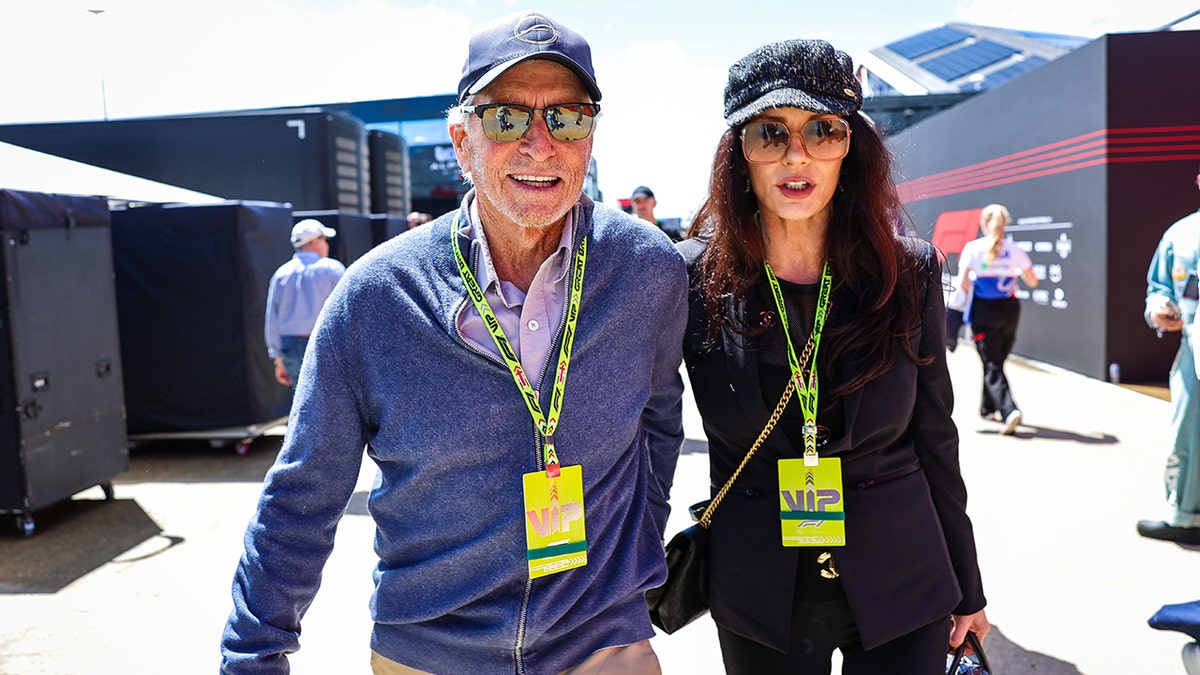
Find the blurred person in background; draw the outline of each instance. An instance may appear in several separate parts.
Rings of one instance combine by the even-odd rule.
[[[1028,254],[1007,237],[1006,228],[1012,220],[1007,208],[999,204],[991,204],[981,209],[980,228],[983,236],[967,243],[959,257],[959,271],[955,286],[970,292],[972,299],[963,322],[970,324],[974,342],[983,365],[983,384],[979,410],[981,417],[1002,422],[1001,435],[1012,435],[1023,419],[1022,413],[1014,401],[1004,369],[1005,362],[1013,350],[1020,318],[1020,302],[1015,296],[1019,279],[1031,288],[1036,287],[1038,283]]]
[[[273,361],[275,377],[280,384],[291,387],[294,392],[309,339],[322,307],[345,271],[344,265],[339,261],[329,257],[329,238],[336,236],[336,229],[324,227],[319,220],[305,219],[295,224],[291,234],[291,242],[295,251],[294,256],[275,271],[269,283],[264,329],[264,334],[269,356]]]
[[[647,186],[637,186],[631,196],[631,206],[636,216],[659,227],[674,241],[680,241],[681,235],[678,226],[673,223],[658,219],[653,212],[658,204],[653,192]]]
[[[1195,547],[1200,545],[1200,366],[1196,359],[1200,344],[1200,329],[1196,319],[1200,280],[1200,211],[1186,216],[1170,226],[1162,236],[1149,267],[1144,316],[1149,325],[1160,333],[1182,331],[1180,346],[1169,373],[1169,388],[1174,408],[1172,422],[1175,432],[1175,443],[1166,463],[1165,486],[1167,501],[1173,512],[1168,521],[1142,520],[1136,527],[1142,536]],[[1200,169],[1195,183],[1200,188]]]

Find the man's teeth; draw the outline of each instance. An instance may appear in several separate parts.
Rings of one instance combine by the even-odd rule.
[[[554,182],[558,179],[553,177],[519,175],[515,175],[512,177],[516,180],[523,182],[547,185]]]
[[[810,185],[808,182],[800,181],[798,182],[788,182],[784,185],[789,189],[798,190],[804,189],[810,187]]]

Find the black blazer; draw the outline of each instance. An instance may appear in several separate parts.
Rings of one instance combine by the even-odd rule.
[[[951,418],[954,396],[946,362],[941,269],[935,248],[920,239],[911,239],[908,246],[923,273],[917,293],[923,293],[922,326],[908,338],[917,354],[935,357],[931,364],[918,367],[899,350],[892,370],[843,399],[845,434],[822,448],[821,455],[841,457],[847,545],[831,549],[865,648],[869,649],[951,614],[972,614],[985,606],[971,522],[965,512],[967,492],[959,469],[957,428]],[[798,555],[821,553],[816,547],[784,548],[780,541],[777,460],[802,455],[777,428],[754,456],[713,516],[710,595],[712,617],[720,626],[783,652],[788,649]],[[763,401],[756,353],[739,347],[740,339],[727,335],[715,345],[703,345],[708,320],[694,282],[684,360],[709,444],[712,491],[724,485],[762,429],[774,406]],[[695,264],[705,243],[692,238],[679,244],[695,280]],[[832,326],[851,317],[837,310],[856,303],[839,301],[835,293],[828,323]],[[782,392],[771,392],[771,402]]]

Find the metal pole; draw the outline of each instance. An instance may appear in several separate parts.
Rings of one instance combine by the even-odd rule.
[[[1155,32],[1169,30],[1174,26],[1200,14],[1200,9],[1198,9],[1165,25],[1155,29]]]
[[[102,100],[103,119],[107,121],[108,119],[105,81],[103,69],[103,64],[101,61],[100,70],[100,81]],[[102,9],[88,9],[86,11],[98,17],[107,10]]]

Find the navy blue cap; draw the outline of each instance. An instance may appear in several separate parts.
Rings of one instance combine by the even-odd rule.
[[[654,198],[653,192],[646,186],[639,186],[632,191],[631,199],[636,199],[640,197],[645,198]]]
[[[592,64],[590,46],[580,34],[538,12],[524,11],[491,22],[479,28],[471,37],[461,79],[458,86],[458,103],[463,103],[467,96],[477,93],[514,65],[531,58],[542,58],[556,61],[572,70],[579,78],[595,103],[601,99]]]

